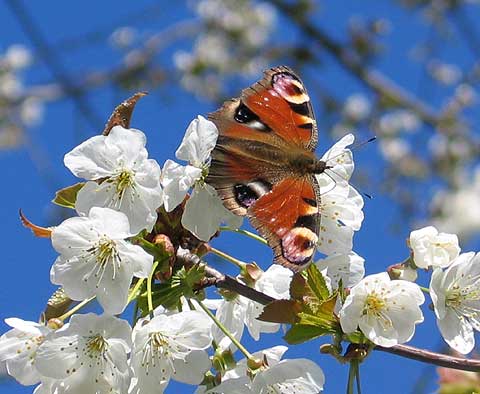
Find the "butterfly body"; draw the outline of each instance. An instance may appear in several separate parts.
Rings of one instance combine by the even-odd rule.
[[[207,182],[214,186],[226,207],[237,215],[248,216],[252,224],[267,240],[274,252],[274,261],[296,271],[305,267],[312,259],[321,229],[320,222],[321,198],[315,174],[320,174],[330,167],[324,161],[317,159],[314,153],[317,143],[317,128],[309,97],[301,81],[289,67],[277,67],[266,71],[263,79],[243,91],[240,97],[226,102],[220,109],[209,116],[219,130],[219,136],[214,150]]]

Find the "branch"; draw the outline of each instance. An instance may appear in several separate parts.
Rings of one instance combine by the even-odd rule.
[[[205,272],[207,276],[207,280],[202,285],[202,287],[214,286],[232,291],[265,306],[276,299],[254,289],[240,282],[228,275],[223,274],[211,267],[207,265],[196,255],[185,249],[179,248],[177,252],[177,259],[189,265],[201,263],[205,264]],[[443,367],[468,371],[480,372],[480,360],[455,357],[425,350],[405,345],[397,345],[389,348],[375,345],[374,350],[385,352],[426,363]]]
[[[207,265],[196,255],[185,249],[179,248],[177,252],[177,259],[186,264],[191,265],[200,263],[205,264],[205,272],[208,279],[202,284],[202,288],[212,286],[229,290],[241,295],[249,299],[257,302],[263,305],[266,305],[275,300],[275,299],[244,284],[238,281],[232,277],[221,273],[215,269]]]
[[[476,372],[480,372],[480,360],[455,357],[425,350],[406,345],[398,345],[389,348],[380,346],[376,346],[374,350],[382,351],[422,362],[431,364],[447,368]]]
[[[392,100],[400,105],[413,111],[426,123],[436,128],[442,120],[442,116],[438,114],[435,110],[425,103],[421,101],[409,92],[399,86],[393,81],[378,71],[369,68],[362,64],[352,51],[342,47],[342,45],[329,36],[320,28],[315,25],[305,18],[304,14],[298,12],[295,5],[292,5],[282,0],[270,0],[270,2],[292,19],[303,33],[311,38],[323,48],[329,52],[340,65],[355,76],[359,80],[377,93]]]

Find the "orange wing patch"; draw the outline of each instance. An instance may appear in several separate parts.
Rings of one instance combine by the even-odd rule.
[[[317,143],[317,127],[309,97],[300,79],[288,67],[277,67],[266,72],[265,78],[243,91],[241,99],[250,110],[255,114],[271,129],[284,140],[311,151],[315,150]]]
[[[274,185],[271,191],[260,198],[248,209],[248,214],[252,224],[267,241],[274,251],[274,261],[295,271],[300,270],[310,262],[315,251],[320,223],[319,203],[320,204],[318,184],[313,176],[308,176],[300,179],[290,177]]]

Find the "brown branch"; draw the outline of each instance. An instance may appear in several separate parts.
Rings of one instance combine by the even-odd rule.
[[[303,13],[299,13],[294,3],[290,4],[282,0],[270,0],[271,3],[292,19],[301,31],[333,56],[338,63],[363,83],[377,93],[413,111],[425,122],[435,127],[442,121],[442,116],[427,104],[421,101],[412,94],[399,86],[393,81],[378,71],[369,68],[362,64],[358,57],[350,50],[344,47],[328,35],[328,34],[308,20]]]
[[[398,345],[389,348],[380,346],[376,346],[374,350],[382,351],[422,362],[431,364],[447,368],[476,372],[480,372],[480,360],[455,357],[425,350],[406,345]]]

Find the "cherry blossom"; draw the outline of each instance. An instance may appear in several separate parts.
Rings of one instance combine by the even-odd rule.
[[[45,336],[52,330],[44,325],[16,318],[7,318],[4,322],[13,328],[0,337],[0,362],[6,362],[7,372],[19,382],[24,385],[31,385],[39,382],[41,378],[35,367],[37,347],[44,341]]]
[[[130,351],[131,343],[131,328],[127,321],[112,316],[89,314],[73,315],[69,323],[62,328],[50,334],[37,350],[36,366],[38,371],[48,379],[40,389],[52,393],[59,392],[71,394],[82,394],[86,393],[99,394],[114,392],[126,393],[130,382],[130,374],[127,362],[127,355]]]
[[[99,208],[95,207],[90,210],[88,217],[74,217],[66,220],[54,229],[52,233],[52,245],[60,255],[56,260],[51,270],[51,283],[62,285],[67,295],[74,300],[82,300],[95,295],[106,312],[113,314],[122,313],[127,303],[128,292],[133,276],[141,278],[148,277],[153,263],[153,257],[147,253],[139,246],[130,244],[124,239],[132,236],[126,214],[106,208]]]
[[[480,331],[480,253],[469,252],[459,255],[444,272],[439,267],[433,272],[430,285],[430,293],[437,318],[437,324],[444,339],[455,350],[463,354],[469,353],[474,347],[475,342],[474,335],[474,330]]]
[[[183,201],[189,190],[193,188],[192,193],[186,204],[184,213],[182,217],[182,225],[200,239],[207,241],[215,234],[219,227],[220,223],[225,222],[232,227],[239,227],[242,222],[242,218],[233,214],[224,207],[214,188],[204,182],[208,172],[211,152],[215,146],[218,136],[218,131],[214,123],[207,120],[200,115],[190,123],[180,146],[176,152],[176,158],[190,163],[183,166],[171,160],[166,161],[163,168],[162,183],[164,190],[164,206],[167,211],[171,211]]]
[[[423,321],[423,315],[419,306],[424,303],[424,295],[418,286],[411,282],[400,280],[391,280],[388,274],[384,272],[373,275],[369,275],[352,288],[339,313],[341,327],[345,333],[352,333],[359,327],[363,334],[374,343],[381,346],[389,347],[409,341],[413,336],[416,324]]]
[[[130,222],[131,231],[135,234],[144,229],[151,230],[157,218],[156,209],[162,205],[163,197],[160,181],[160,167],[156,161],[148,158],[148,153],[145,148],[146,138],[141,131],[133,129],[126,129],[120,126],[115,126],[107,136],[94,136],[81,144],[65,155],[64,162],[73,174],[88,181],[78,192],[75,208],[79,214],[87,215],[91,208],[95,206],[111,208],[126,214]]]
[[[453,234],[441,233],[433,226],[429,226],[415,231],[412,231],[410,235],[409,242],[410,248],[412,249],[414,262],[417,267],[425,269],[431,266],[445,268],[460,254],[460,249],[457,235]]]
[[[211,345],[211,321],[204,313],[197,311],[185,311],[169,315],[157,314],[150,321],[145,319],[138,322],[133,331],[133,347],[131,364],[135,375],[136,383],[130,393],[139,394],[145,393],[162,392],[159,388],[165,388],[171,378],[189,384],[199,384],[203,379],[205,372],[211,368],[211,363],[208,354],[205,349]]]
[[[332,286],[336,289],[340,280],[341,280],[344,287],[349,288],[357,284],[365,276],[364,259],[352,251],[350,253],[344,254],[337,254],[329,256],[325,259],[321,259],[315,262],[316,266],[321,270],[323,274],[331,279]]]
[[[266,360],[266,365],[257,370],[251,380],[247,375],[247,363],[245,359],[240,361],[235,369],[226,373],[221,384],[205,392],[208,393],[237,394],[257,393],[260,394],[279,393],[292,394],[298,393],[307,394],[317,394],[322,391],[325,380],[324,374],[320,367],[310,360],[304,359],[290,359],[280,360],[283,354],[288,348],[282,346],[279,346],[254,353],[253,358],[261,360]]]

